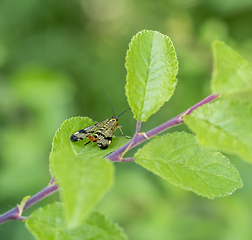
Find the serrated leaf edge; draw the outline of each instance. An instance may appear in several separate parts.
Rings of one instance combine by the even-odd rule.
[[[215,174],[211,172],[200,170],[200,172],[205,172],[209,175],[211,175],[219,177],[230,180],[235,183],[239,183],[239,186],[231,191],[231,192],[221,195],[222,194],[214,195],[208,195],[210,194],[204,195],[202,194],[198,191],[196,191],[192,188],[190,186],[186,187],[184,186],[180,183],[176,183],[172,182],[168,179],[161,176],[157,173],[153,172],[149,167],[144,166],[147,170],[167,181],[174,185],[182,188],[183,189],[191,191],[197,194],[198,195],[212,199],[216,197],[222,197],[227,196],[231,194],[235,191],[243,186],[242,178],[241,181],[234,181],[233,179],[219,175]],[[226,159],[228,164],[232,166],[236,173],[237,173],[239,177],[240,175],[238,171],[232,164],[226,156],[224,156],[221,152],[205,149],[206,151],[205,153],[211,152],[215,154],[220,156],[222,158]],[[159,160],[155,160],[161,162],[162,162],[168,165],[171,170],[174,174],[176,176],[180,179],[181,182],[186,182],[172,169],[171,165],[176,165],[174,164],[170,164],[169,165],[167,161]],[[193,171],[208,185],[210,184],[207,183],[198,175],[196,170],[192,168],[188,168]],[[219,164],[216,162],[208,164],[203,166],[205,167],[212,164]],[[135,153],[134,157],[140,152],[142,148],[141,148]],[[173,133],[168,133],[173,135],[178,133],[180,132],[175,132]],[[152,143],[150,142],[157,139],[158,138],[156,138],[147,143],[148,144]],[[147,161],[150,159],[146,159],[142,158],[141,160]],[[197,145],[197,141],[195,143],[191,145]],[[205,148],[199,145],[198,145],[198,147]],[[160,136],[162,137],[166,135],[168,135],[167,134]],[[179,162],[175,164],[179,165]],[[155,161],[153,160],[151,159],[151,161]],[[190,161],[192,160],[194,159],[190,159]],[[210,186],[214,186],[212,185],[210,185]],[[137,164],[137,159],[136,162]],[[220,187],[223,188],[225,187]]]
[[[134,40],[141,35],[148,32],[157,33],[168,39],[169,43],[170,43],[170,47],[169,49],[172,49],[171,53],[174,53],[175,58],[174,65],[176,66],[174,69],[174,82],[170,89],[172,89],[172,94],[158,107],[157,108],[152,114],[145,119],[137,119],[138,120],[143,121],[147,121],[150,116],[154,114],[163,106],[165,102],[169,101],[175,90],[175,88],[177,84],[177,79],[176,77],[178,73],[178,63],[177,56],[174,45],[170,38],[168,36],[161,33],[157,31],[149,30],[145,30],[147,29],[140,31],[135,35],[133,37],[130,42],[129,47],[126,53],[125,62],[126,62],[125,65],[126,69],[128,68],[127,66],[128,52],[131,51],[133,43]],[[128,99],[129,97],[127,87],[128,82],[127,81],[125,87],[126,91],[126,95]],[[132,106],[131,106],[134,117],[135,119],[136,117],[136,116],[133,111],[133,110]],[[128,77],[128,71],[127,73],[127,79]],[[128,100],[128,102],[130,106],[130,102]],[[142,116],[143,114],[141,113],[140,115]],[[168,48],[166,49],[168,50]]]

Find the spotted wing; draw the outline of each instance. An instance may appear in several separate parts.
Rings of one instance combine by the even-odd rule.
[[[97,146],[101,149],[103,150],[108,148],[111,143],[114,132],[118,127],[117,121],[114,119],[110,119],[102,128],[95,133],[98,139],[97,140]]]
[[[109,120],[110,119],[107,119],[101,122],[99,122],[86,128],[80,130],[76,132],[72,135],[71,134],[70,140],[74,142],[75,141],[79,141],[84,139],[89,135],[91,135],[104,126]]]

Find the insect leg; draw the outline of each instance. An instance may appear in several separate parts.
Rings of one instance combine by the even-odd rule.
[[[128,137],[123,134],[122,130],[122,126],[118,126],[118,128],[119,128],[122,135],[124,137],[128,139],[131,139],[131,137]]]
[[[88,142],[84,144],[84,146],[90,143],[92,141],[88,141]]]

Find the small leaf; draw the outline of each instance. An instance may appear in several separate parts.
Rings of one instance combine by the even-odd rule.
[[[51,153],[51,168],[53,176],[55,177],[60,187],[60,196],[65,205],[65,214],[68,227],[76,227],[85,219],[97,203],[110,188],[113,182],[114,172],[114,165],[106,159],[96,156],[95,157],[87,152],[76,155],[74,153],[71,149],[63,149]]]
[[[25,196],[22,200],[20,204],[17,204],[17,206],[19,210],[19,216],[21,216],[23,212],[23,210],[25,206],[27,201],[30,197],[31,196]]]
[[[109,149],[102,150],[98,148],[96,143],[89,143],[89,144],[85,146],[83,145],[89,141],[89,139],[88,138],[83,140],[84,141],[73,142],[70,140],[70,136],[77,131],[92,125],[95,123],[93,120],[87,117],[72,117],[72,118],[65,120],[61,126],[57,131],[53,140],[52,148],[51,152],[58,151],[56,150],[70,148],[77,155],[86,152],[93,153],[93,155],[100,156],[105,156],[114,151],[128,142],[129,140],[124,137],[113,137],[113,138],[111,145],[107,148]]]
[[[174,47],[169,37],[155,31],[144,30],[135,35],[130,44],[128,52],[127,50],[126,63],[127,74],[126,81],[126,93],[128,101],[136,119],[141,121],[145,121],[153,114],[158,111],[163,104],[170,99],[173,94],[177,82],[176,77],[178,69],[178,63]]]
[[[171,183],[180,187],[186,190],[190,190],[205,197],[211,198],[229,195],[237,189],[242,187],[242,182],[238,172],[225,156],[218,152],[212,151],[198,145],[194,136],[184,132],[163,135],[152,140],[136,153],[134,157],[136,162],[150,171],[167,180]]]
[[[252,88],[252,62],[247,61],[244,59],[237,53],[229,47],[223,42],[219,41],[215,41],[212,48],[213,50],[214,65],[211,84],[212,92],[215,93],[228,92],[243,91],[249,89],[247,88]]]
[[[202,145],[223,151],[231,154],[235,154],[239,156],[248,162],[252,163],[252,123],[251,125],[252,117],[252,105],[245,101],[231,100],[226,100],[224,101],[217,101],[213,103],[204,105],[191,113],[191,114],[184,117],[185,123],[197,136],[199,140]]]
[[[67,229],[64,223],[63,212],[63,207],[61,203],[57,202],[38,209],[32,213],[30,217],[25,221],[26,227],[33,235],[37,240],[77,240],[81,239],[90,240],[126,240],[127,238],[121,228],[116,225],[103,215],[97,212],[93,212],[87,220],[87,221],[82,223],[82,225],[75,229]]]

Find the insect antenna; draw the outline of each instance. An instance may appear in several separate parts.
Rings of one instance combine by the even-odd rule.
[[[110,104],[111,105],[114,116],[115,117],[116,117],[114,109],[112,103],[108,94],[103,86],[101,84],[101,86],[106,94],[109,100]]]
[[[119,117],[120,116],[127,111],[131,109],[129,108],[127,109],[120,114],[118,115],[118,119]]]

